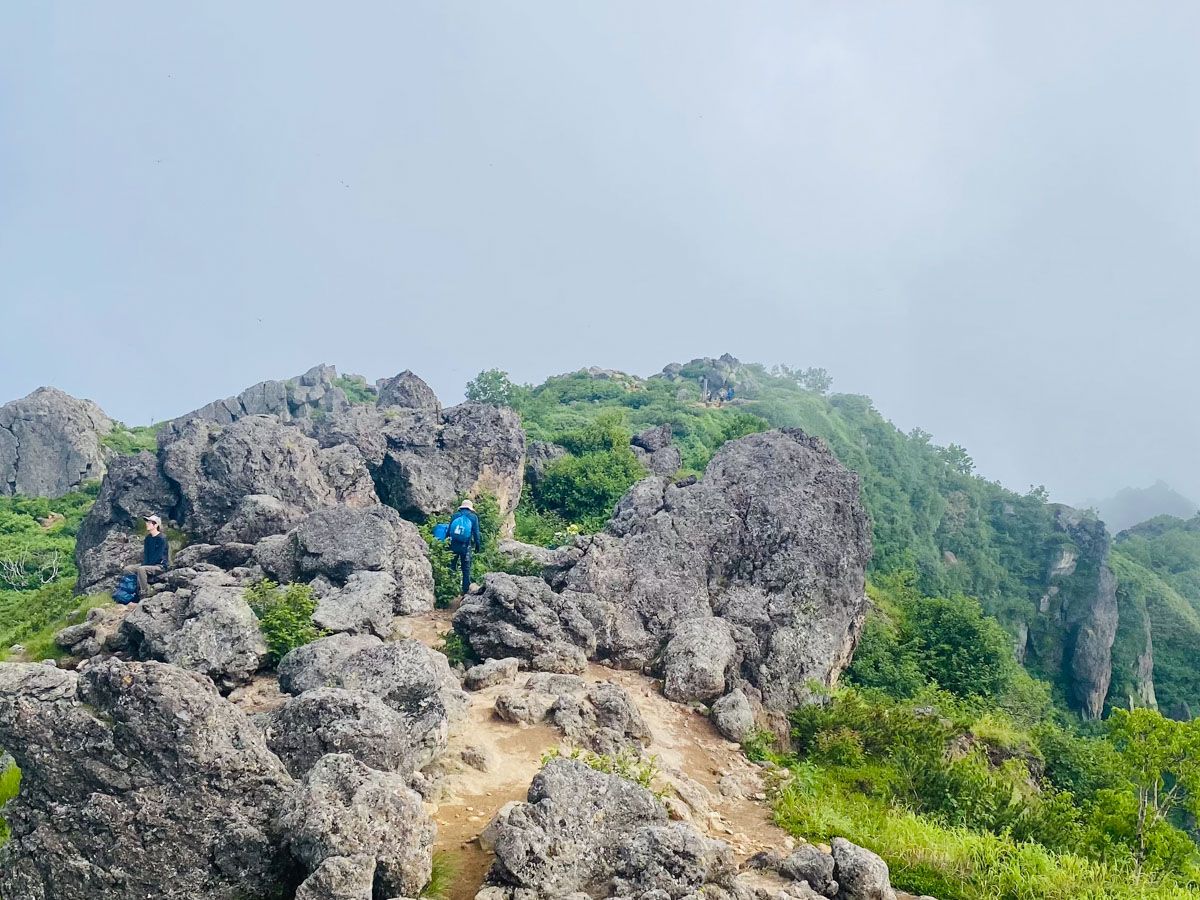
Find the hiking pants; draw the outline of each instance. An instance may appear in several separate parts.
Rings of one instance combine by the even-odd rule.
[[[149,598],[152,594],[148,581],[149,577],[161,575],[166,570],[161,566],[131,565],[124,568],[123,574],[135,574],[137,578],[139,600]]]
[[[451,563],[451,573],[460,566],[462,571],[462,586],[461,593],[465,595],[469,592],[471,581],[471,563],[473,552],[473,547],[468,545],[462,549],[451,547],[454,558]]]

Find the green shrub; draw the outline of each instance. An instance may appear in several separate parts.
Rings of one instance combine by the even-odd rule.
[[[284,589],[267,578],[245,589],[245,598],[259,620],[260,628],[270,651],[270,662],[273,667],[291,650],[309,643],[328,634],[313,624],[311,617],[316,607],[316,600],[313,596],[311,586],[303,583],[290,583]]]
[[[445,655],[451,666],[459,665],[470,667],[474,661],[474,654],[467,639],[460,633],[455,630],[450,630],[442,634],[442,642],[436,649]]]
[[[536,499],[542,508],[553,510],[567,520],[579,524],[585,532],[595,532],[603,528],[612,514],[617,503],[634,483],[647,475],[627,445],[616,449],[587,452],[579,456],[567,456],[549,465],[536,492]]]
[[[358,405],[374,405],[377,401],[377,394],[375,390],[366,384],[365,380],[361,381],[347,376],[339,376],[332,381],[332,385],[342,389],[350,403]]]

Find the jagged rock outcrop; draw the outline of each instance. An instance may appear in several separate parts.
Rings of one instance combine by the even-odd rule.
[[[405,371],[389,379],[383,379],[377,382],[377,405],[381,408],[399,408],[430,411],[435,413],[441,409],[441,404],[433,390],[420,378],[410,370]]]
[[[364,506],[378,503],[369,471],[360,455],[350,447],[321,448],[315,441],[271,416],[250,416],[223,427],[199,420],[190,421],[160,443],[161,471],[179,488],[180,504],[173,517],[194,540],[210,540],[232,519],[237,508],[248,495],[269,495],[308,512],[332,505]]]
[[[191,587],[172,592],[164,591],[142,601],[125,616],[120,625],[125,644],[136,659],[161,661],[210,677],[225,693],[246,682],[267,662],[270,653],[260,630],[257,618],[244,598],[244,588],[220,573],[207,573],[196,578]]]
[[[558,900],[569,897],[686,897],[702,891],[704,896],[749,898],[749,894],[736,882],[736,863],[728,845],[706,839],[688,823],[669,824],[667,810],[651,792],[618,776],[603,774],[574,759],[552,759],[531,782],[527,802],[504,810],[488,827],[488,841],[494,843],[495,861],[476,900]]]
[[[293,853],[313,873],[330,859],[365,856],[375,861],[374,881],[379,897],[416,896],[430,879],[436,827],[423,810],[421,798],[407,786],[404,778],[396,773],[375,771],[347,754],[332,754],[322,757],[309,772],[300,790],[288,798],[280,820]]]
[[[631,442],[633,451],[642,464],[650,474],[671,477],[680,469],[682,458],[680,450],[672,445],[673,431],[670,423],[658,427],[645,430],[634,435]]]
[[[427,406],[358,407],[323,421],[316,432],[324,447],[345,443],[355,446],[371,466],[382,501],[409,517],[422,517],[450,512],[465,494],[491,493],[498,498],[502,518],[512,515],[518,503],[524,475],[525,435],[516,412],[485,404],[467,403],[441,410]],[[420,395],[410,384],[407,394]],[[419,395],[404,402],[419,402]]]
[[[677,485],[656,477],[638,482],[621,500],[606,532],[580,539],[548,565],[549,593],[535,579],[488,575],[482,595],[468,597],[455,617],[455,626],[484,656],[516,656],[530,661],[550,646],[573,644],[588,655],[639,668],[650,665],[677,634],[688,635],[691,620],[720,618],[735,646],[727,668],[759,689],[768,711],[783,712],[805,699],[809,679],[829,685],[849,662],[866,610],[864,570],[870,556],[870,527],[860,502],[857,475],[842,467],[820,440],[793,429],[753,435],[725,444],[710,463],[702,481]],[[678,658],[696,660],[696,652],[682,653]]]
[[[549,467],[553,464],[567,455],[567,450],[563,447],[556,444],[540,441],[529,442],[526,452],[525,480],[532,489],[536,490]]]
[[[13,900],[192,900],[234,900],[248,896],[272,896],[298,881],[277,816],[295,785],[242,711],[222,699],[208,680],[159,663],[128,663],[111,659],[75,673],[35,664],[0,664],[0,745],[11,751],[22,771],[21,793],[3,810],[13,838],[0,852],[0,895]]]
[[[76,489],[86,482],[100,479],[105,473],[105,454],[99,439],[113,430],[113,423],[94,402],[73,397],[55,388],[41,387],[25,397],[0,406],[0,495],[14,495],[57,497]]]
[[[248,416],[273,415],[283,422],[309,419],[316,413],[328,414],[344,409],[350,405],[344,391],[332,383],[338,378],[337,368],[321,364],[312,368],[302,375],[284,380],[269,380],[253,385],[236,396],[212,402],[173,420],[165,426],[168,430],[177,429],[193,419],[226,425]]]

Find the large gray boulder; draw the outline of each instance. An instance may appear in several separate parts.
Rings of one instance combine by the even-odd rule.
[[[485,830],[488,843],[493,845],[495,861],[476,900],[559,900],[590,897],[666,899],[701,897],[748,900],[752,895],[736,881],[737,865],[729,845],[707,839],[688,823],[669,823],[666,808],[651,792],[619,776],[598,773],[580,761],[560,758],[549,761],[531,783],[527,803],[506,807]]]
[[[211,402],[166,424],[167,430],[177,430],[190,421],[199,420],[227,425],[248,416],[271,415],[284,422],[296,420],[305,421],[317,415],[326,415],[344,409],[350,405],[343,390],[332,383],[339,376],[335,367],[319,364],[300,376],[284,380],[271,380],[257,383],[236,396]]]
[[[377,504],[367,506],[330,506],[310,514],[289,533],[296,573],[305,581],[323,575],[335,584],[347,585],[352,575],[364,572],[383,572],[392,576],[394,587],[390,598],[395,614],[409,614],[433,609],[434,589],[428,546],[414,525],[404,520],[391,508]]]
[[[327,856],[311,875],[307,878],[296,892],[295,900],[372,900],[373,884],[376,862],[374,857],[360,854],[356,856]]]
[[[269,494],[248,494],[240,499],[228,519],[215,535],[216,540],[221,543],[231,542],[256,544],[266,537],[287,532],[304,518],[305,510],[299,506],[289,503]]]
[[[99,438],[112,432],[113,423],[94,402],[75,398],[55,388],[43,386],[25,397],[0,406],[0,495],[60,496],[78,488],[86,482],[100,479],[105,473],[105,454]]]
[[[599,638],[614,615],[612,604],[604,604],[593,594],[570,591],[557,593],[539,577],[487,573],[482,593],[466,595],[453,620],[456,630],[467,636],[475,653],[484,658],[518,657],[539,668],[578,672],[578,660],[597,654]],[[568,661],[567,667],[552,665],[555,659]]]
[[[579,539],[546,574],[553,589],[547,596],[528,584],[508,584],[465,602],[454,624],[484,655],[529,657],[530,649],[560,638],[621,666],[647,668],[689,619],[724,619],[736,646],[734,672],[761,690],[766,709],[781,713],[806,700],[809,680],[830,685],[849,662],[866,613],[865,570],[871,551],[869,522],[860,501],[857,475],[842,466],[819,439],[793,429],[751,435],[725,444],[712,459],[702,481],[676,484],[652,477],[635,484],[618,505],[606,532]]]
[[[378,503],[369,469],[357,451],[347,446],[325,448],[296,428],[284,425],[275,416],[248,416],[223,427],[194,419],[173,432],[160,435],[160,462],[163,473],[179,488],[180,504],[174,517],[194,540],[212,540],[238,513],[239,504],[249,495],[268,495],[301,510],[310,511],[331,505],[366,506]]]
[[[780,873],[796,881],[805,881],[815,891],[828,897],[836,897],[841,887],[835,879],[835,860],[830,854],[811,844],[805,843],[795,848],[780,864]],[[842,859],[848,861],[849,857],[844,851]]]
[[[372,768],[407,775],[431,763],[446,750],[448,726],[444,708],[440,702],[410,705],[405,713],[398,712],[371,693],[340,688],[318,687],[291,699],[282,707],[268,715],[264,730],[268,745],[283,761],[294,778],[303,777],[327,753],[346,753]]]
[[[247,682],[269,659],[269,651],[261,632],[257,618],[244,598],[244,589],[216,574],[198,577],[191,588],[173,592],[161,592],[140,602],[122,620],[119,631],[136,659],[162,661],[210,678],[226,693]]]
[[[373,470],[381,499],[410,519],[450,513],[463,495],[494,494],[499,502],[501,516],[506,518],[516,511],[524,476],[525,436],[517,413],[485,404],[468,403],[440,411],[428,405],[383,407],[374,408],[358,407],[323,421],[315,432],[324,447],[347,443],[356,447]]]
[[[642,825],[664,826],[669,822],[666,808],[648,790],[622,778],[597,772],[580,761],[560,758],[549,761],[531,782],[526,803],[512,808],[489,826],[494,837],[495,860],[485,884],[530,891],[530,900],[566,897],[576,891],[593,892],[604,888],[614,874],[622,847]]]
[[[386,639],[393,632],[394,602],[400,592],[392,574],[388,572],[354,572],[343,587],[334,589],[318,601],[311,620],[321,629],[331,632],[373,633]]]
[[[628,693],[616,684],[600,683],[589,687],[580,695],[573,692],[561,694],[548,711],[549,718],[571,742],[601,754],[614,754],[626,749],[638,749],[651,740],[650,730]]]
[[[754,711],[749,699],[743,690],[735,689],[719,699],[712,705],[711,720],[719,732],[730,741],[742,742],[752,733],[755,723]]]
[[[374,883],[380,897],[417,896],[430,879],[436,826],[425,813],[420,797],[408,787],[404,776],[374,770],[346,754],[330,754],[320,759],[309,773],[301,789],[289,798],[280,819],[289,839],[290,849],[309,871],[316,871],[330,858],[364,856],[375,860]]]
[[[292,650],[281,659],[276,669],[281,689],[286,693],[297,694],[328,685],[336,672],[340,671],[346,660],[362,650],[382,646],[382,641],[376,636],[367,634],[339,633],[317,640]]]
[[[678,471],[682,463],[681,450],[672,445],[673,431],[669,423],[658,427],[645,430],[634,435],[631,442],[634,454],[650,474],[669,478]]]
[[[13,900],[192,900],[235,900],[248,896],[273,896],[291,881],[292,862],[276,817],[295,785],[253,724],[238,708],[222,699],[207,679],[159,663],[127,663],[112,659],[93,664],[80,674],[34,664],[0,664],[0,744],[13,754],[22,772],[21,792],[3,810],[13,838],[0,852],[0,895]]]

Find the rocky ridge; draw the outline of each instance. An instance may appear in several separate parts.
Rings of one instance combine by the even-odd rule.
[[[25,397],[0,406],[0,495],[14,495],[58,497],[104,476],[106,454],[99,439],[113,430],[113,423],[94,402],[77,399],[53,387],[41,387]]]

